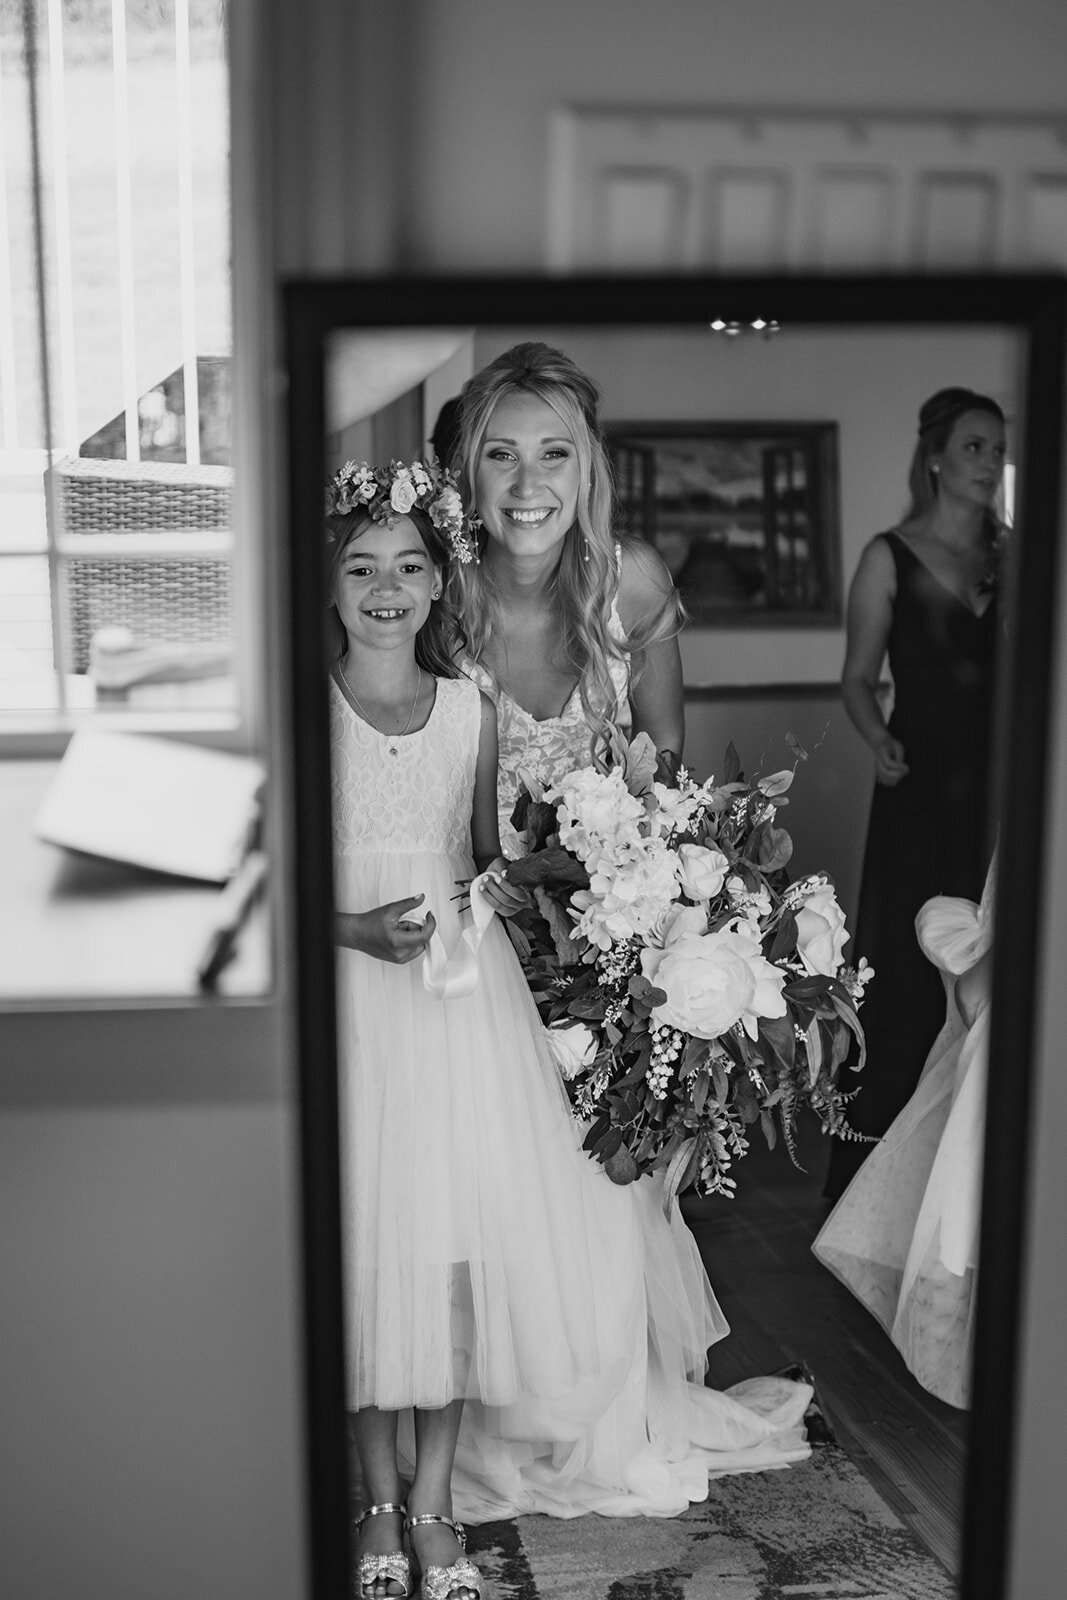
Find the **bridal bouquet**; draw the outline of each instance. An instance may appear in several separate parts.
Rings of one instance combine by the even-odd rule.
[[[577,1119],[588,1127],[584,1145],[620,1183],[654,1169],[664,1170],[667,1206],[682,1188],[731,1195],[736,1185],[729,1169],[747,1151],[749,1131],[758,1120],[770,1146],[780,1132],[794,1162],[796,1113],[808,1104],[827,1131],[856,1139],[844,1116],[850,1095],[837,1088],[836,1075],[855,1041],[861,1067],[866,1051],[858,1011],[872,968],[845,964],[842,951],[849,938],[832,884],[822,873],[792,883],[786,871],[793,843],[778,819],[794,770],[746,782],[734,746],[728,747],[722,781],[697,784],[683,769],[676,789],[656,782],[653,742],[642,733],[630,745],[616,734],[609,757],[598,766],[571,771],[547,789],[527,774],[512,821],[530,852],[507,868],[508,881],[529,887],[536,909],[508,922]]]

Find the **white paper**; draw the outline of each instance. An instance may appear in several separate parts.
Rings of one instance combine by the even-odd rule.
[[[54,844],[167,873],[210,882],[225,882],[239,865],[246,848],[264,776],[262,764],[251,758],[144,735],[89,731],[74,734],[33,824],[37,836]]]

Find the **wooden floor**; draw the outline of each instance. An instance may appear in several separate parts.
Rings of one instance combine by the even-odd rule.
[[[827,1157],[827,1144],[812,1122],[801,1129],[800,1151],[807,1173],[794,1170],[782,1145],[769,1153],[757,1128],[750,1153],[737,1170],[738,1192],[736,1200],[684,1198],[682,1210],[694,1233],[717,1296],[731,1325],[731,1335],[710,1350],[708,1381],[719,1389],[756,1374],[773,1372],[799,1362],[812,1371],[820,1404],[841,1446],[885,1500],[951,1574],[956,1575],[967,1415],[927,1394],[911,1377],[892,1343],[858,1301],[811,1255],[810,1244],[830,1208],[820,1195]]]

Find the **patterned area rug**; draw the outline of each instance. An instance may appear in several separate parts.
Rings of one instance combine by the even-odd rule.
[[[617,1519],[586,1516],[570,1521],[534,1516],[469,1528],[469,1552],[484,1572],[491,1600],[953,1600],[957,1593],[954,1581],[885,1504],[833,1440],[816,1406],[807,1418],[814,1451],[808,1462],[782,1470],[725,1477],[712,1482],[708,1500],[671,1519]]]

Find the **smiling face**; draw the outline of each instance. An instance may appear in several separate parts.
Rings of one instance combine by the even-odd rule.
[[[942,451],[931,455],[930,467],[935,470],[940,493],[987,507],[993,502],[1003,474],[1006,452],[1004,424],[991,412],[976,409],[965,412],[957,419]]]
[[[500,400],[491,413],[475,466],[475,495],[477,510],[488,536],[516,555],[542,555],[559,545],[576,520],[582,484],[578,452],[572,434],[554,408],[533,394],[517,393]]]
[[[410,516],[396,517],[391,526],[367,520],[352,534],[338,559],[334,573],[332,597],[348,639],[348,647],[388,649],[411,645],[428,617],[433,599],[441,592],[441,573],[431,560],[417,525]]]

